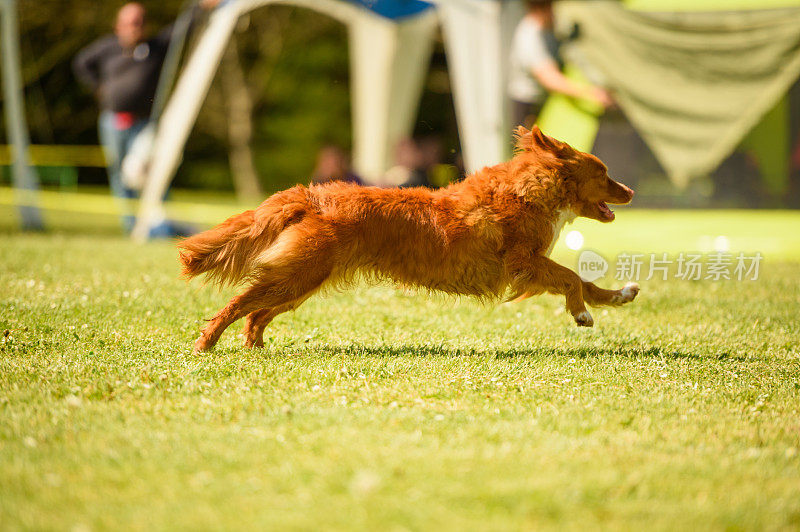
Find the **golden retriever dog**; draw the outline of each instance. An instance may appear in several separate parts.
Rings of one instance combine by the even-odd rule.
[[[621,305],[635,299],[640,287],[632,283],[619,290],[602,289],[548,258],[564,224],[581,216],[609,223],[616,217],[607,204],[628,204],[634,191],[608,177],[606,166],[597,158],[550,137],[535,127],[530,131],[520,126],[516,131],[516,154],[510,161],[483,169],[444,189],[383,189],[336,182],[311,187],[298,186],[271,196],[257,208],[232,217],[216,227],[178,243],[185,277],[207,274],[210,280],[223,284],[247,284],[247,288],[210,319],[195,344],[195,352],[211,350],[227,327],[245,316],[244,341],[246,347],[262,347],[265,327],[279,314],[294,309],[325,286],[340,286],[354,280],[360,272],[369,278],[393,280],[401,284],[449,293],[495,300],[519,299],[546,292],[565,295],[567,309],[579,326],[593,326],[593,320],[585,305]]]

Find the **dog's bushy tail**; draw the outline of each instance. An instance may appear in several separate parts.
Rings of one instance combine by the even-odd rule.
[[[246,279],[254,267],[256,257],[267,248],[288,225],[297,221],[305,213],[305,202],[298,202],[295,194],[288,194],[299,192],[297,187],[270,198],[256,210],[249,210],[229,218],[214,228],[185,239],[178,243],[179,253],[183,276],[190,278],[203,274],[207,274],[207,279],[220,285],[236,284]]]

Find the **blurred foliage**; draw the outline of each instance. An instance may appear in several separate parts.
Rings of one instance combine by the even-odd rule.
[[[349,150],[351,143],[349,72],[346,27],[334,20],[306,9],[283,6],[271,6],[259,9],[241,19],[233,44],[238,47],[254,109],[253,148],[255,163],[265,190],[272,191],[297,182],[306,182],[313,168],[317,149],[331,142]],[[91,94],[78,84],[71,71],[70,61],[81,48],[111,31],[115,15],[122,2],[65,2],[61,0],[21,0],[19,4],[22,58],[28,118],[33,143],[76,144],[97,144],[97,106]],[[219,82],[215,80],[187,145],[183,165],[176,179],[178,187],[232,189],[232,183],[227,156],[226,104]],[[439,41],[421,104],[416,134],[440,136],[444,140],[445,154],[451,162],[455,159],[458,148],[455,118],[442,46]],[[159,3],[145,1],[151,31],[155,31],[174,20],[184,4],[182,0],[165,0]],[[79,174],[81,183],[103,183],[107,180],[103,169],[82,169]]]
[[[328,142],[349,148],[351,141],[347,38],[345,27],[332,19],[305,10],[287,7],[271,7],[257,10],[241,20],[235,37],[253,102],[253,145],[255,164],[268,191],[279,189],[296,182],[305,182],[313,169],[317,149]],[[230,183],[225,144],[226,106],[216,79],[187,148],[186,160],[192,160],[180,177],[178,184],[186,186],[221,187]]]
[[[306,183],[314,166],[317,151],[327,143],[351,149],[350,99],[347,30],[341,23],[307,9],[284,6],[263,7],[242,18],[232,43],[238,50],[253,105],[253,160],[265,192],[272,192],[297,183]],[[71,60],[81,48],[111,31],[114,17],[122,2],[65,2],[61,0],[19,0],[22,67],[32,142],[50,144],[97,144],[97,106],[91,94],[77,83],[71,71]],[[604,119],[594,151],[640,192],[637,204],[657,206],[797,206],[800,196],[800,163],[794,162],[788,193],[781,199],[766,194],[757,166],[743,153],[733,154],[708,180],[700,181],[689,190],[673,190],[652,154],[620,112],[610,112]],[[218,78],[212,85],[186,147],[183,163],[175,181],[178,187],[212,190],[232,190],[233,182],[228,162],[228,107]],[[457,163],[460,150],[448,71],[441,38],[437,39],[414,131],[416,137],[434,136],[442,140],[444,163]],[[187,0],[145,1],[152,32],[174,21]],[[82,184],[107,184],[104,169],[80,167],[77,180]],[[792,139],[797,139],[800,98],[800,83],[790,91]],[[8,171],[1,173],[0,182],[9,183]],[[0,143],[5,143],[5,130],[0,128]]]

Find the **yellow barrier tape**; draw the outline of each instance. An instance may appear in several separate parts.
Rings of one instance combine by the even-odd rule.
[[[106,167],[106,162],[102,147],[97,145],[29,145],[29,152],[32,166],[57,166],[80,167]],[[0,166],[10,166],[13,162],[13,145],[0,145]]]
[[[138,200],[121,200],[109,195],[43,190],[36,192],[19,190],[9,187],[0,187],[0,205],[17,206],[34,206],[47,210],[116,216],[124,212],[135,212],[138,207]],[[253,207],[236,204],[213,204],[173,201],[166,201],[164,206],[170,219],[206,225],[216,224],[228,217]]]

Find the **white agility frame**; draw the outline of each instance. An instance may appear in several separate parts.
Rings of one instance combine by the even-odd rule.
[[[507,55],[514,27],[523,13],[521,2],[488,0],[431,0],[436,8],[396,21],[384,18],[359,5],[342,0],[232,0],[215,10],[196,47],[191,54],[159,121],[147,182],[142,194],[138,216],[132,235],[136,240],[146,240],[153,221],[160,218],[162,199],[180,163],[184,147],[225,49],[241,16],[260,7],[277,4],[290,5],[311,9],[340,21],[348,27],[351,68],[351,93],[353,124],[353,162],[355,170],[368,181],[376,180],[386,169],[396,142],[411,133],[432,49],[432,41],[437,25],[442,25],[465,167],[470,171],[502,161],[510,152],[505,89]]]

